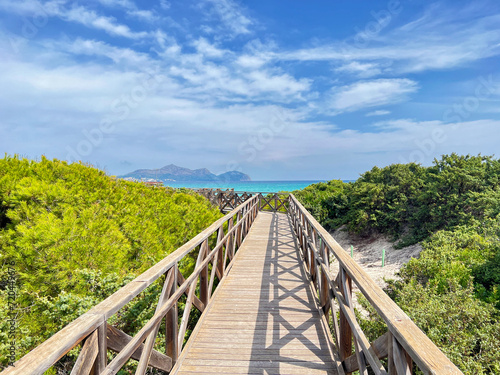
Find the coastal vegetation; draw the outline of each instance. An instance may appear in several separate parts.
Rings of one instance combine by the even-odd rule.
[[[20,357],[153,265],[222,216],[207,200],[188,191],[149,187],[142,184],[111,178],[101,171],[86,165],[46,159],[32,161],[18,157],[5,156],[0,162],[0,351],[0,368],[7,366],[12,315],[9,291],[15,289],[15,310],[16,358]],[[367,171],[355,182],[347,183],[337,180],[312,185],[294,194],[322,225],[331,230],[342,227],[361,236],[388,235],[401,247],[419,242],[423,247],[420,257],[412,260],[400,270],[397,280],[388,281],[386,291],[411,318],[465,374],[500,374],[500,160],[487,156],[461,156],[453,154],[444,156],[429,167],[413,164],[397,164]],[[109,320],[111,324],[131,334],[136,333],[152,315],[162,286],[153,285]],[[372,308],[360,298],[369,314],[358,314],[362,327],[372,341],[387,329]],[[52,373],[68,373],[64,366],[75,359],[71,351]],[[193,266],[194,260],[187,258],[179,270],[186,275]],[[163,340],[165,330],[162,326],[157,340]],[[133,364],[121,373],[133,371]],[[182,299],[178,307],[182,315]]]
[[[205,199],[189,191],[147,187],[142,184],[109,178],[104,172],[86,165],[42,158],[39,162],[7,156],[0,160],[0,278],[3,282],[0,288],[0,368],[7,366],[10,339],[8,335],[13,315],[9,309],[8,290],[15,288],[15,339],[16,359],[23,355],[170,253],[223,215]],[[150,288],[123,309],[110,323],[132,334],[154,313],[154,303],[162,289],[161,285]],[[181,273],[194,265],[188,258],[180,267]],[[161,336],[166,330],[159,330]],[[179,307],[182,313],[182,302]]]
[[[451,154],[435,160],[432,166],[426,167],[416,164],[397,164],[382,168],[373,168],[351,184],[336,180],[312,185],[294,194],[322,225],[331,230],[343,226],[351,232],[364,236],[383,234],[390,236],[400,248],[420,241],[424,247],[418,259],[412,259],[400,270],[398,280],[389,281],[386,290],[391,297],[465,374],[500,374],[500,262],[500,160],[487,156],[462,156]],[[362,319],[363,329],[374,339],[387,329],[368,304],[364,304],[370,315]]]

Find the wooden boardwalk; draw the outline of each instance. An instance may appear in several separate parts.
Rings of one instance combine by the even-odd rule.
[[[333,343],[324,315],[320,314],[314,290],[306,275],[295,235],[288,216],[280,213],[260,212],[236,257],[234,266],[218,288],[171,374],[207,374],[211,373],[236,374],[337,374],[336,353],[333,348]]]
[[[131,369],[126,367],[131,358],[138,361],[136,375],[147,375],[152,367],[169,374],[327,374],[342,375],[359,371],[363,375],[410,375],[417,368],[425,374],[464,375],[341,247],[291,193],[285,197],[281,193],[253,195],[245,193],[237,198],[244,202],[97,305],[76,319],[3,371],[0,375],[41,375],[51,368],[68,370],[68,362],[61,363],[70,349],[75,348],[79,353],[70,373],[76,375],[117,375],[122,368],[128,373]],[[153,315],[134,336],[110,324],[109,320],[154,283],[163,286]],[[353,282],[389,329],[370,343],[358,322],[352,301]],[[184,343],[192,309],[202,312],[188,342]],[[193,271],[187,276],[179,271],[185,258],[197,259]],[[161,323],[165,321],[164,351],[154,350]],[[339,273],[333,279],[330,267],[332,256],[339,262]],[[178,302],[186,296],[182,319],[178,314]],[[228,197],[221,196],[220,201],[237,200],[233,191]],[[328,320],[332,325],[335,341],[331,338]],[[117,353],[108,364],[108,356],[110,351]],[[215,276],[221,281],[214,290]],[[285,207],[288,214],[276,213]]]

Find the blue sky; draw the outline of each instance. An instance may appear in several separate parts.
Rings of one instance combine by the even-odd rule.
[[[156,168],[172,163],[191,168],[207,167],[216,174],[235,169],[248,173],[255,180],[356,178],[371,166],[413,161],[428,165],[442,153],[496,154],[500,138],[500,5],[499,1],[438,1],[404,0],[374,1],[230,0],[168,1],[98,0],[80,1],[0,0],[0,151],[34,158],[47,157],[88,162],[116,175],[140,168]]]

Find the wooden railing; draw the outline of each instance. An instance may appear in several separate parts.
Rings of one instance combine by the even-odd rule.
[[[240,192],[230,189],[226,190],[216,189],[195,189],[196,192],[202,195],[209,200],[212,204],[217,205],[222,212],[225,212],[231,210],[252,197],[259,196],[261,204],[260,209],[263,210],[275,212],[280,211],[286,212],[288,204],[288,193],[277,193],[255,192]]]
[[[316,289],[324,313],[333,326],[335,340],[344,371],[348,374],[358,370],[361,375],[368,375],[368,366],[376,374],[391,374],[403,375],[412,374],[413,361],[424,374],[463,374],[385,293],[337,243],[331,236],[291,194],[289,200],[289,212],[300,246],[307,270]],[[370,344],[356,320],[352,297],[352,281],[356,285],[387,325],[388,331]],[[330,275],[330,257],[331,253],[339,261],[339,271],[334,281]],[[383,366],[380,360],[387,358],[387,367]],[[336,304],[340,308],[338,314]]]
[[[254,196],[240,205],[230,213],[217,221],[205,230],[102,302],[72,322],[14,364],[3,371],[0,375],[29,375],[42,374],[54,365],[67,353],[81,343],[82,348],[70,374],[96,374],[107,375],[116,374],[131,358],[138,361],[136,375],[144,375],[149,366],[168,372],[175,363],[182,350],[189,317],[193,306],[202,312],[210,301],[213,291],[216,287],[215,279],[222,280],[232,266],[235,253],[239,248],[258,212],[260,201],[258,196]],[[163,275],[165,276],[162,290],[153,316],[133,338],[109,324],[108,320],[127,304]],[[197,260],[193,272],[185,279],[178,269],[179,262],[187,256],[197,255]],[[166,323],[165,354],[152,350],[163,318]],[[181,321],[178,325],[178,300],[183,295],[187,296]],[[111,362],[107,364],[107,355],[108,349],[118,353]],[[213,249],[210,248],[210,238],[217,236]]]

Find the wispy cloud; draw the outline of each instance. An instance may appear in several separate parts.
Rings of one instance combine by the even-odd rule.
[[[222,49],[219,48],[215,45],[211,43],[205,38],[201,38],[194,41],[193,44],[198,52],[204,56],[211,58],[218,58],[222,57],[230,51]]]
[[[151,10],[147,10],[139,9],[133,1],[129,0],[97,0],[102,4],[109,7],[120,8],[125,9],[128,16],[134,17],[144,21],[153,22],[159,20],[159,16],[155,12]]]
[[[78,56],[79,55],[83,55],[95,57],[104,57],[108,59],[119,66],[128,67],[143,68],[147,66],[152,65],[153,61],[148,54],[136,51],[130,48],[118,47],[114,46],[102,41],[83,39],[79,38],[73,41],[64,40],[56,41],[46,41],[41,44],[53,51],[59,51]]]
[[[335,72],[340,73],[347,73],[352,74],[361,78],[367,78],[378,75],[382,74],[383,68],[379,64],[375,63],[361,63],[357,61],[353,61],[348,63],[344,64],[339,67],[335,68]]]
[[[111,35],[124,37],[134,39],[139,39],[148,36],[148,32],[137,32],[133,31],[126,25],[118,23],[113,17],[109,17],[98,15],[95,11],[89,10],[82,6],[74,7],[68,9],[58,8],[54,8],[53,15],[58,16],[67,21],[76,22],[89,27],[103,30]]]
[[[108,35],[124,37],[132,39],[139,39],[148,36],[148,33],[143,31],[133,31],[127,25],[120,23],[113,17],[100,15],[95,11],[83,6],[79,6],[74,4],[68,7],[66,6],[65,1],[51,0],[53,1],[43,2],[36,0],[25,0],[19,1],[5,0],[0,3],[0,7],[12,12],[24,15],[42,14],[45,17],[58,17],[64,21],[77,23],[87,27],[105,31]]]
[[[315,61],[323,61],[342,62],[341,71],[362,73],[366,71],[373,73],[378,73],[372,69],[379,64],[392,65],[387,71],[397,74],[429,70],[448,69],[468,64],[475,61],[493,56],[500,55],[500,15],[476,15],[475,19],[466,18],[461,14],[455,14],[453,10],[448,9],[445,11],[438,7],[431,7],[426,14],[417,20],[387,31],[378,36],[375,44],[362,47],[348,41],[336,41],[311,48],[285,51],[277,51],[271,55],[276,60]]]
[[[346,112],[398,102],[404,100],[408,94],[418,91],[418,86],[416,82],[408,79],[377,79],[379,80],[357,82],[351,85],[340,87],[336,87],[332,89],[332,98],[330,102],[331,108],[338,112]]]
[[[129,15],[135,17],[144,21],[150,22],[154,22],[160,19],[161,18],[152,11],[148,10],[131,10],[126,13]]]
[[[126,9],[136,9],[136,6],[134,2],[130,0],[98,0],[99,2],[100,3],[106,6],[115,7],[120,7]]]
[[[217,18],[234,36],[241,34],[251,34],[251,27],[256,22],[242,12],[243,6],[232,0],[203,0],[204,6],[212,16]]]
[[[381,116],[390,114],[391,112],[387,110],[378,110],[370,112],[365,115],[366,117]]]

